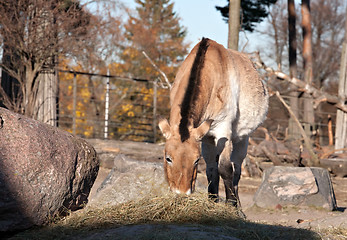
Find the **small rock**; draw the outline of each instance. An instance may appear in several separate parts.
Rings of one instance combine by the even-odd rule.
[[[275,209],[280,210],[282,210],[283,207],[279,204],[278,203],[275,207]]]
[[[312,168],[288,167],[276,166],[264,171],[263,180],[254,197],[254,204],[260,207],[276,207],[277,205],[286,206],[292,205],[297,206],[304,205],[309,206],[322,207],[329,210],[334,210],[337,208],[336,201],[330,177],[328,172],[326,169],[313,167]]]

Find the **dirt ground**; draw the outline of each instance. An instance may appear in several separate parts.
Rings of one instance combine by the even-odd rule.
[[[342,178],[332,177],[333,185],[338,207],[338,211],[329,211],[322,209],[307,207],[280,207],[272,209],[264,209],[253,206],[253,197],[262,180],[261,178],[253,178],[241,177],[239,185],[239,194],[242,208],[248,219],[254,222],[272,224],[278,224],[289,227],[308,228],[317,228],[340,227],[347,228],[347,178]],[[162,162],[163,145],[154,144],[130,142],[106,141],[98,140],[87,140],[93,145],[99,154],[103,154],[112,153],[117,154],[121,153],[136,160],[143,161]],[[108,174],[112,165],[111,162],[101,162],[101,166],[98,177],[92,189],[90,198],[93,198],[96,190]],[[202,184],[207,186],[207,182],[205,174],[202,170],[198,175],[198,181]],[[223,189],[221,188],[220,192],[222,197]],[[201,170],[205,167],[201,165]]]

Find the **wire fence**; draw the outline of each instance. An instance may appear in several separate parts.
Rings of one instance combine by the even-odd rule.
[[[169,89],[158,88],[157,82],[144,79],[126,78],[108,75],[103,75],[69,71],[60,71],[59,92],[59,103],[58,126],[76,135],[87,138],[100,138],[139,141],[156,142],[160,136],[157,130],[157,115],[168,116]]]
[[[86,138],[92,138],[126,140],[152,142],[156,142],[163,139],[157,127],[157,116],[169,117],[169,89],[159,88],[156,81],[132,78],[123,78],[115,76],[68,71],[60,71],[59,76],[59,101],[58,126],[76,135]],[[271,97],[269,112],[266,120],[263,126],[274,136],[278,139],[282,140],[288,137],[289,113],[275,97]],[[315,126],[312,126],[313,138],[317,142],[322,145],[327,145],[329,142],[329,131],[335,131],[336,108],[324,103],[320,108],[315,110]],[[252,136],[252,138],[259,141],[264,138],[264,134],[257,130]],[[302,120],[303,112],[302,108],[298,109],[300,122],[306,124]],[[283,96],[286,101],[289,101],[290,96]]]

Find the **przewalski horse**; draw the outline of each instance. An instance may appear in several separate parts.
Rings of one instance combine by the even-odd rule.
[[[159,127],[166,139],[164,162],[165,173],[171,190],[175,192],[189,194],[194,191],[197,172],[197,165],[202,153],[207,165],[206,172],[209,184],[208,189],[210,196],[218,197],[219,175],[224,181],[227,201],[238,204],[238,183],[240,178],[242,161],[246,157],[249,136],[265,119],[268,106],[268,93],[251,61],[243,54],[233,50],[225,49],[222,45],[204,37],[201,42],[196,45],[187,57],[179,69],[170,94],[171,109],[170,114],[170,123],[165,119],[159,120]]]

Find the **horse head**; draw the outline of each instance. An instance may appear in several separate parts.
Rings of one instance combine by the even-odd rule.
[[[179,132],[179,126],[171,126],[165,118],[159,121],[159,127],[166,139],[164,158],[164,169],[166,178],[170,187],[171,191],[178,193],[184,193],[188,195],[194,191],[197,174],[197,169],[198,163],[201,157],[201,140],[209,130],[212,122],[212,120],[205,121],[199,126],[195,128],[190,126],[188,129],[188,137],[183,138]]]

